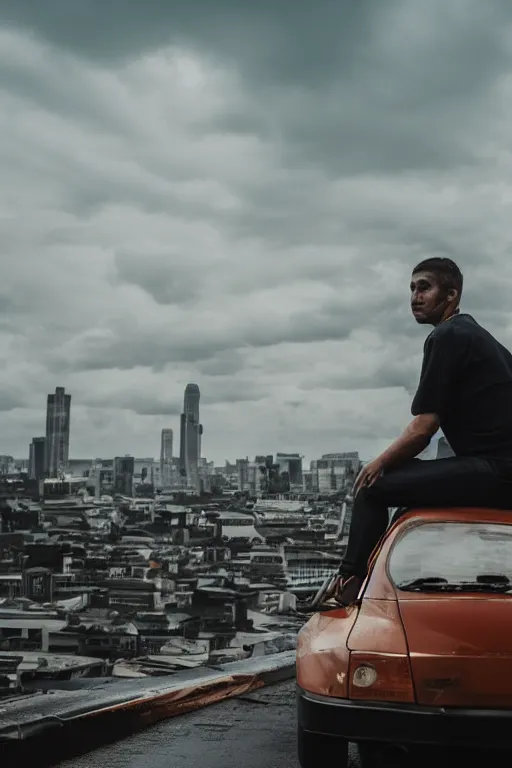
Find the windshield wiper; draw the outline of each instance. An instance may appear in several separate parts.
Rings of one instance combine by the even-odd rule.
[[[429,587],[434,589],[448,585],[447,579],[440,577],[419,577],[408,582],[402,582],[397,584],[398,589],[405,591],[428,591]]]
[[[487,574],[479,574],[476,578],[476,582],[482,584],[495,584],[510,585],[511,583],[510,578],[504,574],[485,573]]]
[[[476,577],[475,581],[465,581],[449,582],[446,578],[438,577],[420,577],[408,582],[403,582],[396,585],[401,591],[434,592],[492,592],[505,593],[512,592],[512,585],[510,579],[506,576],[502,574],[483,574]]]

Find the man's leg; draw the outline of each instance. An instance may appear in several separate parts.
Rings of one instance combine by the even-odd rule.
[[[489,462],[483,459],[467,457],[453,457],[445,459],[426,461],[416,459],[400,468],[386,473],[371,486],[361,489],[355,497],[347,549],[340,568],[340,573],[344,580],[352,576],[362,579],[366,576],[368,559],[388,525],[390,507],[427,507],[454,506],[512,508],[512,483],[497,476]]]

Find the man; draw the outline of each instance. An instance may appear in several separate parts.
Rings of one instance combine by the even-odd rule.
[[[390,507],[449,506],[512,508],[512,354],[469,315],[460,313],[459,307],[464,279],[457,265],[448,258],[431,258],[420,263],[413,271],[410,287],[412,313],[417,323],[435,326],[424,344],[424,355],[419,384],[411,409],[413,419],[399,438],[384,452],[365,466],[357,478],[354,487],[354,506],[347,550],[339,570],[339,577],[327,592],[343,605],[353,602],[367,573],[368,559],[388,525]],[[443,432],[455,456],[433,461],[423,461],[415,457],[425,449],[440,428]]]

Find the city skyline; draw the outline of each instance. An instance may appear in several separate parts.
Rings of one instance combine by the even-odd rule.
[[[201,454],[219,466],[226,460],[233,461],[244,456],[255,456],[266,450],[283,451],[299,452],[310,460],[323,453],[330,452],[358,450],[360,454],[370,457],[374,446],[379,444],[383,447],[396,436],[389,433],[389,438],[381,437],[380,441],[363,439],[356,443],[343,436],[343,430],[339,429],[339,438],[334,428],[326,429],[327,441],[316,440],[316,446],[294,440],[293,424],[287,437],[282,430],[271,429],[276,426],[270,422],[268,432],[264,428],[260,439],[249,433],[243,435],[228,419],[219,425],[218,410],[214,407],[212,425],[217,423],[219,431],[215,434],[208,420],[211,409],[206,404],[201,407],[205,417],[201,420],[208,422],[205,439],[201,436]],[[114,435],[104,438],[105,423],[101,416],[102,408],[95,412],[93,421],[98,424],[98,438],[92,432],[84,442],[82,432],[84,425],[90,429],[90,409],[85,406],[73,395],[73,421],[69,438],[69,458],[129,455],[160,457],[162,429],[170,429],[173,433],[173,452],[175,457],[179,457],[179,445],[183,405],[176,407],[174,415],[149,415],[146,420],[149,427],[135,437],[131,436],[125,442]],[[29,456],[28,449],[34,437],[44,433],[45,413],[44,403],[48,396],[42,396],[40,412],[31,408],[32,422],[25,422],[21,432],[8,441],[4,436],[0,437],[0,453],[22,459]],[[224,450],[216,445],[216,437],[228,431],[232,436],[232,443]],[[61,388],[69,392],[69,386]],[[103,453],[98,449],[104,445]]]
[[[226,461],[233,463],[242,458],[248,457],[251,461],[263,451],[269,449],[269,445],[260,446],[253,452],[243,451],[236,456],[232,454],[219,460],[214,456],[209,456],[202,451],[203,426],[200,422],[199,410],[200,390],[199,385],[188,383],[184,391],[182,412],[180,416],[178,431],[169,426],[160,428],[160,444],[159,451],[127,450],[118,450],[110,455],[120,457],[125,456],[149,457],[159,462],[161,473],[166,460],[170,457],[178,462],[178,466],[185,476],[191,477],[190,460],[194,465],[194,450],[196,459],[195,464],[197,473],[197,461],[201,456],[218,466],[223,466]],[[0,455],[10,455],[19,460],[28,460],[30,466],[37,450],[37,444],[43,442],[43,451],[45,472],[54,472],[54,466],[61,466],[66,463],[68,457],[74,460],[107,458],[109,454],[96,451],[86,454],[71,453],[69,447],[72,442],[73,433],[70,429],[70,414],[71,394],[66,392],[65,387],[56,387],[55,394],[47,394],[46,425],[46,437],[32,437],[29,445],[28,456],[8,449],[0,450]],[[294,448],[290,451],[283,450],[283,444],[271,449],[273,453],[299,453],[307,463],[321,455],[356,450],[365,460],[370,459],[353,446],[345,447],[335,446],[328,450],[323,449],[315,454],[311,451],[298,451]],[[434,458],[437,450],[437,442],[442,433],[438,432],[434,437],[430,446],[421,453],[423,457]],[[198,442],[187,462],[184,452],[187,429],[191,438]],[[57,437],[53,449],[48,447],[53,432]],[[174,439],[175,433],[180,437],[177,445]],[[187,414],[189,418],[189,422],[184,418]]]

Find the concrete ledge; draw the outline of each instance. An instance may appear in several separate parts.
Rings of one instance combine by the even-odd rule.
[[[295,674],[295,650],[214,667],[206,667],[180,672],[168,677],[121,680],[113,678],[100,679],[79,690],[60,690],[34,694],[0,707],[0,744],[19,743],[50,732],[59,739],[55,729],[64,729],[68,735],[82,724],[87,731],[93,723],[96,730],[99,723],[107,729],[124,725],[129,721],[131,730],[150,725],[163,719],[171,718],[232,697],[240,696],[263,686],[293,678]]]

